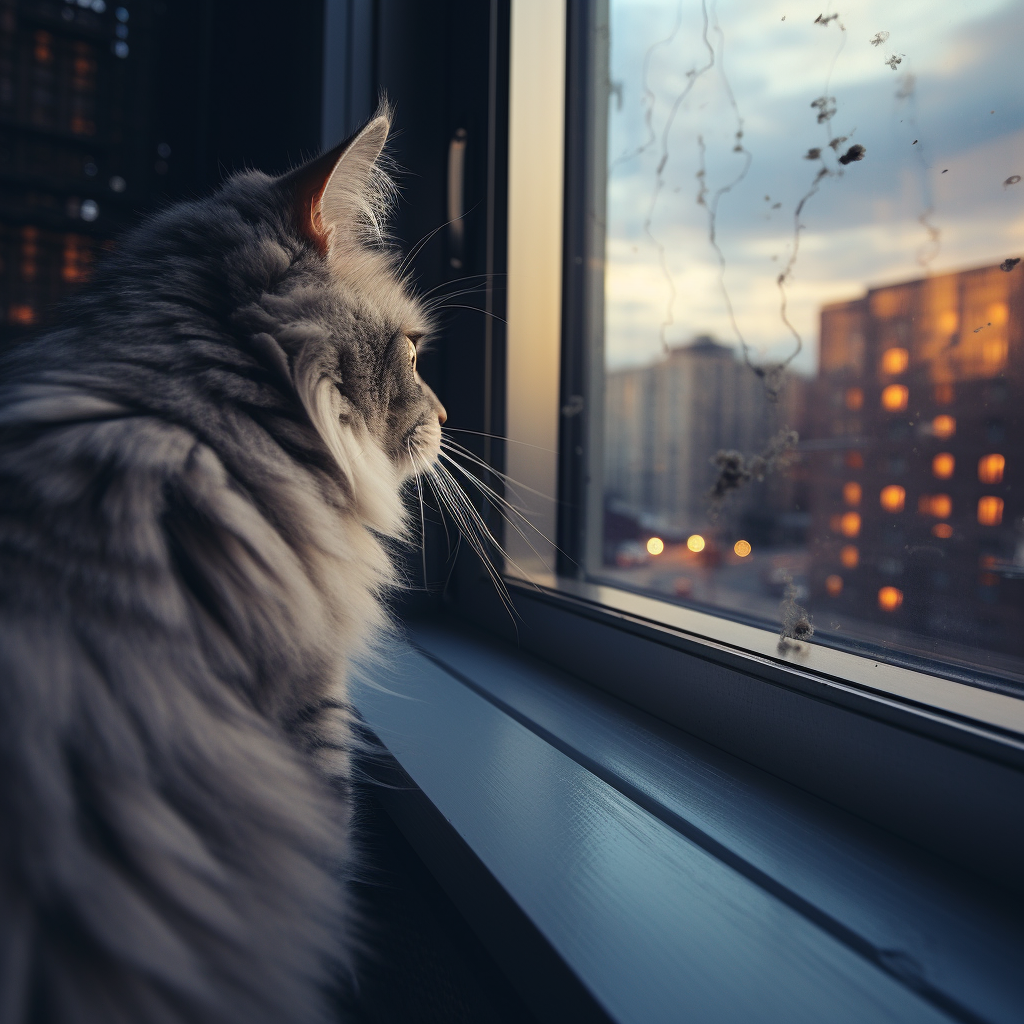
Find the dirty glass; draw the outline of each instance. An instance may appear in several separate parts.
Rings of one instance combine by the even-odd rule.
[[[600,516],[591,516],[591,578],[778,631],[781,644],[811,641],[976,671],[997,686],[1024,681],[1024,265],[1024,96],[1018,73],[1024,6],[1021,2],[865,2],[823,8],[789,0],[610,0],[599,16],[591,94],[606,134],[593,160],[607,159],[597,257],[604,264],[602,312],[589,340],[602,365],[602,423],[596,437]]]

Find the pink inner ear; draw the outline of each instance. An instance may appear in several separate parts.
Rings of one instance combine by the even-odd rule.
[[[281,184],[291,192],[293,213],[297,228],[323,256],[327,254],[327,237],[324,231],[319,207],[324,190],[334,168],[355,137],[347,139],[319,157],[279,178]]]

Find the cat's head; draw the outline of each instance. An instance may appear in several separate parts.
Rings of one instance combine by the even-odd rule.
[[[296,275],[287,299],[315,310],[316,330],[297,324],[300,344],[290,344],[293,380],[310,418],[352,486],[354,500],[360,505],[387,505],[392,485],[431,468],[438,460],[445,410],[417,371],[417,348],[432,330],[427,313],[397,269],[394,250],[385,243],[384,221],[395,189],[382,165],[382,154],[390,127],[390,111],[384,106],[358,133],[322,156],[276,180],[274,188],[285,199],[292,225],[307,249],[297,257],[307,270]]]

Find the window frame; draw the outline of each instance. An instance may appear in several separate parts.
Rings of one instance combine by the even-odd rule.
[[[549,511],[531,518],[553,543],[525,574],[506,567],[504,578],[515,611],[510,613],[479,563],[462,555],[442,599],[448,609],[609,693],[998,883],[1022,890],[1017,864],[1024,859],[1024,828],[999,811],[1024,799],[1024,702],[983,679],[981,687],[921,670],[910,658],[899,664],[811,643],[779,648],[777,634],[729,619],[579,579],[587,508],[586,481],[600,472],[586,461],[600,422],[599,404],[573,398],[592,390],[603,366],[586,344],[585,276],[594,218],[574,198],[587,172],[586,70],[595,59],[591,46],[593,19],[609,6],[577,0],[513,0],[510,4],[507,251],[494,254],[493,266],[509,268],[505,422],[482,423],[481,429],[508,437],[503,468],[516,482],[559,497],[555,537]],[[532,187],[550,191],[532,204],[517,175],[517,154],[551,141],[552,97],[564,97],[563,160],[551,159],[560,173],[534,174]],[[551,280],[534,274],[546,294],[536,304],[517,270],[529,250],[560,253],[559,303],[551,302]],[[531,32],[551,31],[552,18],[565,18],[564,62],[538,61],[529,44]],[[526,368],[558,368],[557,408],[539,408]],[[532,457],[522,442],[559,451],[558,461]],[[492,163],[487,170],[492,183],[505,170]],[[503,542],[514,550],[515,540],[506,530]],[[563,217],[549,215],[556,201]]]

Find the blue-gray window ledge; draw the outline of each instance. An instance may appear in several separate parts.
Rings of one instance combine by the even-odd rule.
[[[354,687],[355,702],[366,723],[394,760],[382,774],[381,798],[387,810],[540,1020],[663,1024],[796,1024],[959,1021],[1019,1024],[1024,1018],[1024,926],[1018,897],[878,827],[467,625],[440,618],[409,621],[405,633]]]

